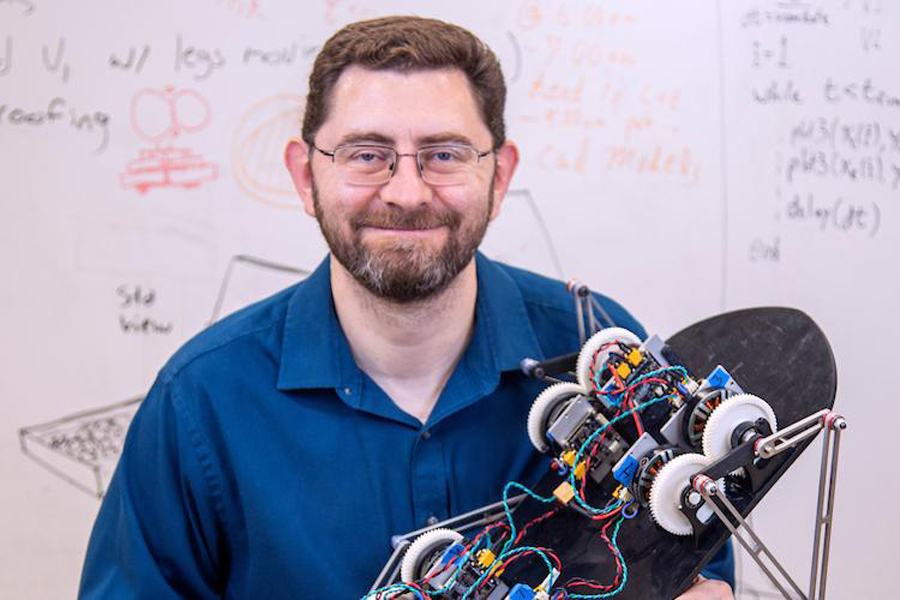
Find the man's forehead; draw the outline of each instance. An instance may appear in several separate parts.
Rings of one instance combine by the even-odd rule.
[[[381,136],[382,140],[396,142],[398,137],[433,137],[443,135],[456,135],[468,138],[490,136],[482,118],[470,84],[463,71],[456,68],[401,70],[374,70],[352,65],[343,71],[333,89],[329,104],[329,115],[323,127],[338,135],[344,136],[370,132],[376,137]]]
[[[342,71],[334,87],[335,93],[341,88],[356,90],[366,87],[413,85],[420,81],[427,81],[433,84],[456,87],[464,89],[471,95],[471,89],[465,73],[457,67],[399,69],[401,68],[377,69],[372,69],[359,65],[350,65]]]

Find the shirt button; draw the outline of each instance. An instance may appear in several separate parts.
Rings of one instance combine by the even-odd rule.
[[[435,516],[430,516],[426,521],[427,526],[432,526],[436,525],[439,521],[439,519]]]
[[[431,438],[431,432],[428,430],[426,430],[422,432],[421,437],[426,440],[427,440]]]

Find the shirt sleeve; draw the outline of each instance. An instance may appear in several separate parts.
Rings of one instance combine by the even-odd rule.
[[[703,576],[709,579],[714,579],[724,581],[730,585],[733,591],[735,588],[735,566],[733,549],[730,538],[701,572]]]
[[[219,518],[221,497],[216,497],[212,462],[197,428],[173,387],[157,380],[131,424],[119,463],[101,507],[92,532],[82,573],[79,595],[82,599],[108,598],[149,599],[186,598],[217,598],[221,596],[222,580],[219,567],[222,563]]]

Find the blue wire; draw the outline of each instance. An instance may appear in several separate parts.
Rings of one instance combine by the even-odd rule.
[[[387,594],[402,591],[410,592],[414,593],[419,600],[425,600],[425,596],[417,589],[405,583],[397,583],[372,591],[361,598],[361,600],[368,600],[371,598],[378,598],[383,594]]]
[[[505,485],[503,492],[503,504],[505,513],[510,529],[510,534],[501,551],[501,555],[509,550],[512,543],[516,537],[516,529],[510,508],[508,504],[509,489],[513,487],[517,488],[524,492],[533,498],[543,503],[551,503],[555,502],[555,497],[544,497],[540,496],[525,486],[517,482],[511,481]]]

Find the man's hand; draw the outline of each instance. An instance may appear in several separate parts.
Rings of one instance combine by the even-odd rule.
[[[730,586],[726,583],[718,580],[708,579],[698,575],[693,584],[686,592],[674,600],[735,600]]]

